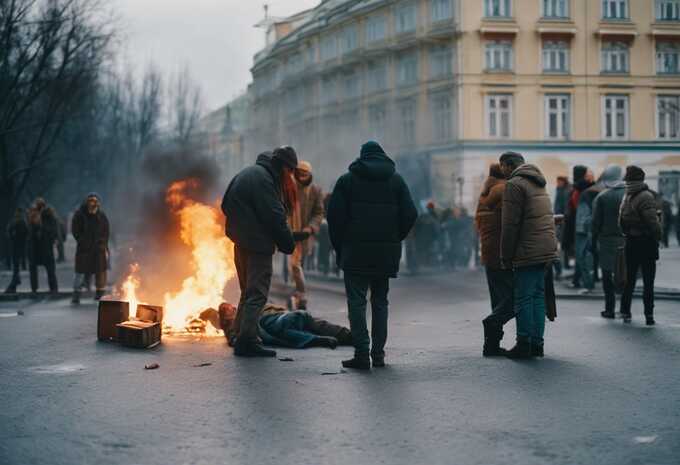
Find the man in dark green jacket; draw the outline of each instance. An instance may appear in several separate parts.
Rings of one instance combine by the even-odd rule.
[[[377,142],[370,141],[362,146],[360,157],[350,165],[349,172],[340,177],[335,186],[328,208],[328,219],[330,238],[337,255],[339,267],[343,269],[348,303],[349,320],[355,348],[355,357],[342,363],[345,368],[370,369],[369,349],[375,368],[384,366],[384,348],[387,336],[387,327],[389,278],[397,277],[401,255],[401,243],[406,237],[416,221],[417,212],[406,183],[396,171],[394,163]],[[368,333],[366,319],[366,298],[369,287],[371,291],[372,326],[371,330],[372,344]]]

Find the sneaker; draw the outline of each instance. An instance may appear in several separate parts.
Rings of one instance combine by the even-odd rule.
[[[605,310],[600,313],[603,318],[608,319],[615,319],[615,313],[612,311],[607,311]]]
[[[342,361],[342,366],[345,368],[357,369],[362,370],[370,370],[371,364],[369,357],[361,357],[359,358],[355,356],[354,358]]]
[[[234,347],[234,355],[241,357],[276,357],[276,351],[267,349],[262,345],[257,343],[245,343],[239,344],[237,343]]]
[[[644,323],[648,326],[652,326],[655,325],[655,321],[653,316],[646,316],[646,323]]]

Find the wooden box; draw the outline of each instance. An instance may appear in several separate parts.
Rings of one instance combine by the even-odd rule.
[[[117,338],[119,343],[125,346],[135,348],[151,348],[161,343],[161,324],[158,322],[151,322],[134,320],[130,320],[117,324]]]
[[[110,300],[100,300],[98,306],[98,317],[97,336],[100,341],[109,341],[116,340],[118,336],[117,324],[121,323],[129,319],[129,302]]]

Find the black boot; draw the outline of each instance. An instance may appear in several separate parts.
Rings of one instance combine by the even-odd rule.
[[[655,325],[655,321],[653,315],[645,315],[646,323],[647,326],[651,326]]]
[[[506,352],[506,357],[513,359],[527,359],[532,357],[531,345],[528,338],[519,336],[518,335],[516,344],[513,348]]]
[[[384,355],[371,355],[372,362],[372,366],[375,367],[381,368],[386,366],[385,359]]]
[[[544,346],[542,345],[531,344],[531,356],[543,358],[544,356]]]
[[[609,311],[605,310],[600,313],[603,318],[608,319],[613,319],[615,318],[615,314],[613,311]]]
[[[368,356],[359,356],[355,355],[352,359],[342,361],[342,366],[345,368],[349,368],[363,370],[370,370],[371,365],[370,360]]]
[[[258,343],[254,342],[248,342],[242,343],[237,340],[234,346],[234,355],[241,357],[276,357],[276,351],[267,349],[262,345]]]
[[[99,300],[104,296],[106,291],[104,290],[96,290],[94,299],[98,301]]]
[[[624,323],[631,323],[632,316],[631,313],[627,313],[621,312],[621,315]]]
[[[344,346],[352,346],[353,344],[352,335],[349,329],[345,328],[342,328],[335,336],[338,341],[338,344]]]
[[[80,304],[80,292],[76,291],[75,290],[72,294],[71,304],[76,305]]]
[[[498,356],[506,355],[506,350],[500,347],[500,342],[504,334],[502,329],[486,320],[483,320],[484,336],[483,356],[485,357]]]

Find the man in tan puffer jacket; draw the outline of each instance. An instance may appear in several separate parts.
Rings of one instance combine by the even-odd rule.
[[[535,165],[525,164],[524,158],[516,152],[505,152],[500,159],[501,168],[508,177],[503,198],[501,246],[501,261],[506,268],[512,267],[515,275],[514,302],[517,313],[517,345],[506,354],[511,358],[527,358],[533,356],[543,356],[543,339],[545,323],[545,292],[544,281],[545,269],[558,257],[555,228],[551,201],[546,189],[546,181],[543,175]]]
[[[489,174],[479,199],[475,219],[475,224],[481,241],[481,260],[485,268],[491,303],[492,311],[483,321],[484,335],[483,357],[505,355],[505,350],[499,346],[503,335],[503,325],[515,317],[513,298],[513,273],[511,269],[505,269],[501,267],[500,252],[501,227],[503,195],[506,181],[499,164],[495,163],[490,166]]]

